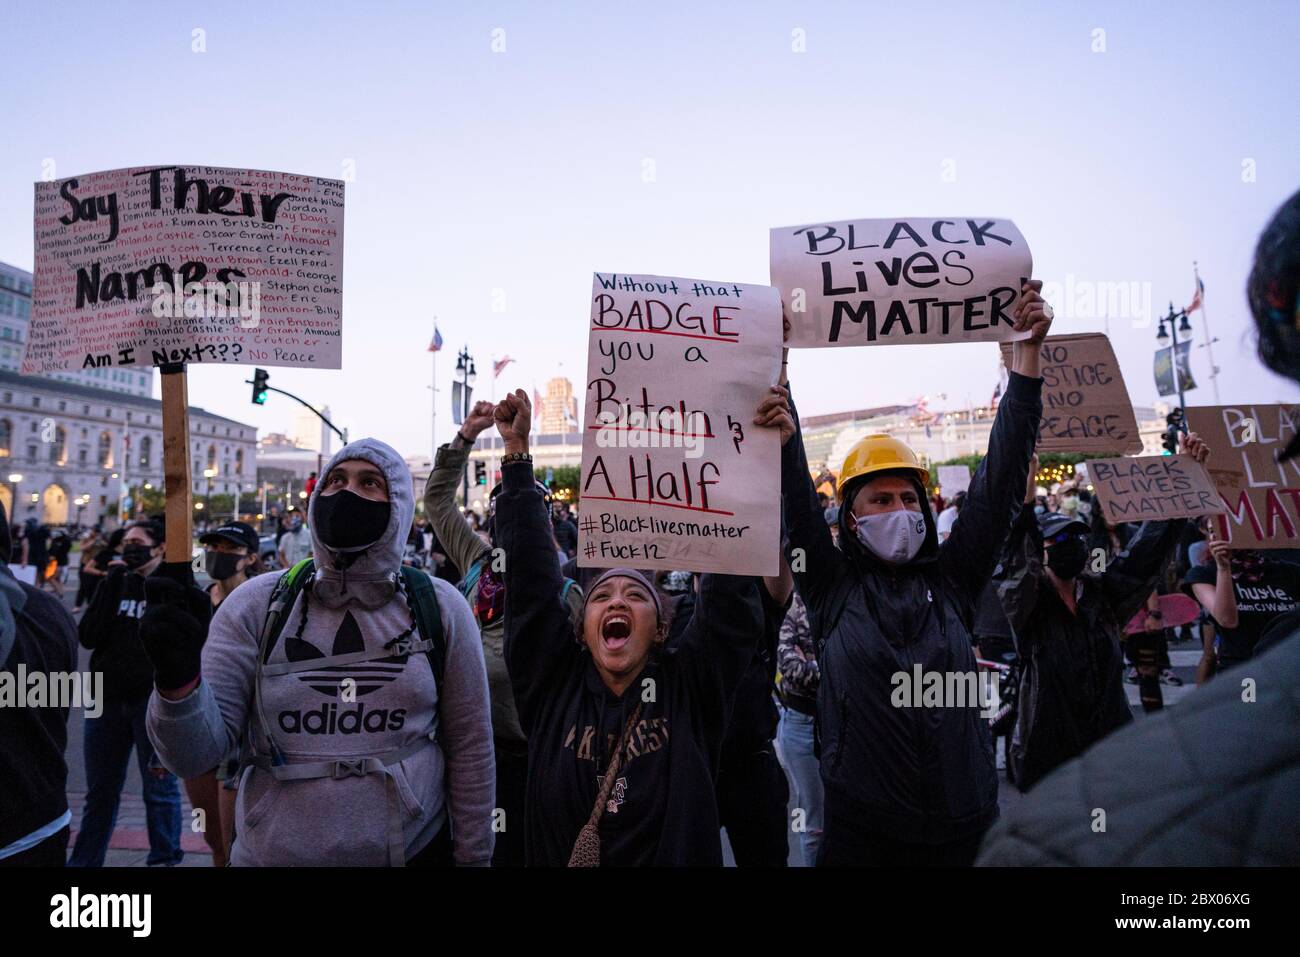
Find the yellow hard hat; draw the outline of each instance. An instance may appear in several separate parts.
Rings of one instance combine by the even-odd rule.
[[[858,441],[849,451],[840,470],[837,487],[837,497],[842,502],[846,485],[854,478],[893,469],[908,469],[915,472],[923,488],[929,485],[929,471],[921,465],[913,450],[904,443],[886,434],[872,434]]]

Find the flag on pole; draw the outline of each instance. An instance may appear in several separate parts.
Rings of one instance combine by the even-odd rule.
[[[493,362],[493,367],[494,379],[498,377],[503,369],[511,362],[514,361],[511,357],[507,356]]]
[[[435,353],[441,349],[443,345],[443,339],[436,325],[435,328],[432,340],[427,351]]]
[[[544,410],[544,399],[534,386],[533,393],[533,416],[534,420],[539,422]]]
[[[1192,302],[1184,311],[1189,314],[1203,306],[1203,299],[1204,285],[1198,275],[1196,279],[1197,287]]]

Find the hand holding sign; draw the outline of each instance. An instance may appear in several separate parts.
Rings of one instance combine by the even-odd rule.
[[[1191,456],[1198,464],[1204,465],[1210,455],[1210,449],[1196,432],[1188,432],[1181,437],[1180,444],[1180,453]]]
[[[779,431],[781,444],[783,447],[796,432],[788,401],[789,391],[781,386],[773,385],[770,390],[772,394],[764,398],[756,410],[754,424],[766,427],[776,427]]]

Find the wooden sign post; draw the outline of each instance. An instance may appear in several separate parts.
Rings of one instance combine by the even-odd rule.
[[[187,378],[184,363],[161,366],[164,481],[166,536],[164,561],[168,563],[183,563],[188,566],[192,560],[192,508]]]

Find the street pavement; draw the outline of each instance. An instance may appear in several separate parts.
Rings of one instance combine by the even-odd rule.
[[[148,851],[148,844],[141,781],[136,761],[133,754],[122,796],[117,822],[106,859],[106,866],[144,866]],[[83,743],[83,715],[75,710],[69,720],[67,749],[69,802],[72,812],[72,845],[79,825],[86,789]],[[1170,658],[1174,673],[1185,683],[1180,687],[1161,685],[1166,706],[1173,706],[1195,690],[1195,670],[1201,651],[1192,643],[1171,644]],[[181,866],[211,866],[212,857],[201,835],[190,830],[191,806],[182,786],[182,847],[185,853]],[[1005,779],[1003,754],[998,754],[1000,780],[999,805],[1005,815],[1024,798],[1019,791]],[[71,612],[77,588],[77,568],[73,563],[69,569],[69,580],[64,590],[64,602]],[[1145,718],[1136,685],[1125,683],[1125,689],[1137,720]],[[791,866],[799,866],[801,859],[797,834],[789,834]],[[81,648],[79,666],[84,672],[89,670],[90,651]],[[724,862],[730,867],[734,862],[724,833]],[[199,573],[200,585],[207,585],[206,577]]]

